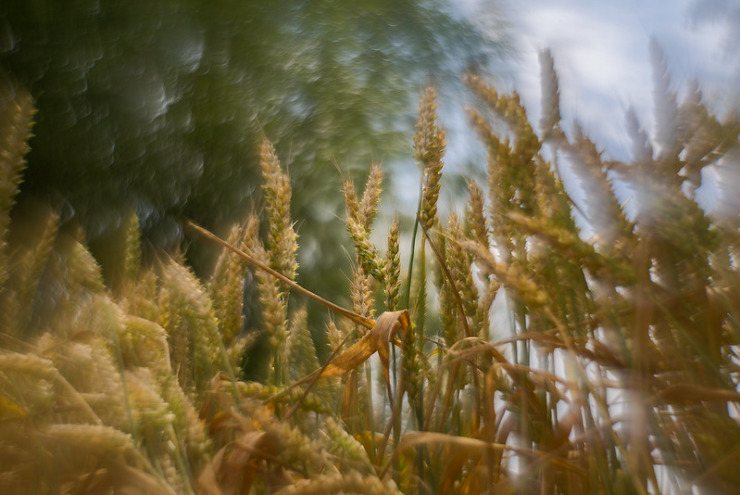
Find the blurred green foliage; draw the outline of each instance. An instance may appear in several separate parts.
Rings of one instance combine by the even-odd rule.
[[[414,103],[423,84],[455,79],[466,69],[483,69],[501,49],[443,2],[428,0],[338,2],[326,1],[179,1],[6,0],[0,8],[0,77],[10,77],[31,90],[38,112],[21,198],[51,199],[65,222],[80,222],[106,270],[106,250],[132,210],[138,214],[145,239],[158,248],[174,248],[181,240],[180,218],[185,215],[221,233],[259,202],[255,195],[260,186],[257,151],[263,134],[273,141],[294,182],[293,218],[300,218],[302,282],[331,296],[345,293],[346,275],[336,268],[347,266],[348,259],[335,246],[346,239],[341,221],[338,167],[353,174],[368,168],[374,160],[389,161],[405,153],[411,155],[408,136],[413,130]],[[198,271],[209,270],[211,256],[193,249],[187,254]]]

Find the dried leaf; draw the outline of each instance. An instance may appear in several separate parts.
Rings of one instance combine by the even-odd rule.
[[[217,452],[213,459],[204,469],[198,480],[198,486],[201,493],[211,495],[223,495],[249,493],[254,480],[259,472],[259,464],[261,460],[273,458],[279,451],[279,443],[277,437],[269,432],[257,431],[251,431],[234,441],[229,443]]]
[[[432,444],[441,444],[452,446],[479,453],[484,451],[499,452],[513,448],[504,444],[488,442],[478,439],[469,437],[452,435],[434,432],[425,432],[413,431],[405,434],[402,438],[392,457],[386,465],[380,477],[383,478],[396,457],[404,450],[416,446]]]
[[[693,402],[740,402],[740,393],[733,390],[706,387],[697,385],[687,384],[675,384],[667,387],[658,394],[658,398],[662,401],[670,403]]]
[[[389,351],[389,345],[399,329],[403,328],[404,332],[408,330],[410,323],[410,318],[407,309],[391,312],[384,312],[378,317],[372,330],[367,333],[364,337],[334,359],[322,369],[318,370],[299,382],[304,383],[315,378],[338,376],[354,369],[365,361],[377,351],[383,365],[386,378],[388,381]]]
[[[410,321],[408,310],[400,310],[382,313],[373,324],[371,331],[367,333],[357,342],[344,352],[332,359],[321,368],[293,384],[267,400],[266,402],[272,402],[286,394],[295,387],[304,384],[309,384],[303,396],[293,407],[287,416],[291,415],[305,397],[313,384],[320,378],[339,376],[351,371],[364,362],[377,351],[383,366],[387,389],[390,395],[389,362],[389,345],[400,328],[405,332],[409,329]]]
[[[441,444],[452,445],[463,448],[477,450],[503,450],[510,448],[503,444],[486,442],[475,438],[445,434],[434,432],[423,432],[413,431],[405,434],[400,443],[398,449],[399,451],[408,448],[420,445],[435,444]]]

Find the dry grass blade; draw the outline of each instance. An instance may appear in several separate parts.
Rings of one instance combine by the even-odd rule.
[[[407,309],[398,311],[381,313],[371,331],[348,349],[331,360],[324,366],[292,385],[294,386],[314,381],[319,378],[339,376],[351,371],[364,362],[377,351],[385,372],[386,381],[389,387],[389,345],[394,339],[397,332],[402,328],[405,333],[410,327],[410,318]]]
[[[391,460],[400,454],[403,450],[417,446],[437,444],[458,447],[472,453],[490,453],[507,451],[512,451],[518,454],[544,462],[550,462],[564,469],[581,474],[585,474],[581,468],[547,453],[533,449],[515,447],[511,445],[493,442],[489,442],[475,438],[434,432],[412,431],[404,435],[395,451]],[[390,460],[380,476],[383,477],[390,466]]]
[[[740,403],[740,392],[733,390],[720,389],[697,385],[687,384],[674,384],[667,387],[659,392],[656,398],[659,403],[690,403],[713,402],[731,402]]]
[[[396,457],[405,450],[412,447],[434,444],[440,444],[459,447],[469,451],[484,452],[501,452],[512,448],[504,444],[487,442],[479,439],[434,432],[430,432],[413,431],[404,434],[398,446],[384,468],[380,476],[384,477]]]
[[[302,395],[285,415],[285,419],[290,418],[300,406],[317,380],[321,378],[341,375],[352,370],[364,362],[377,351],[381,360],[383,367],[388,396],[392,403],[392,391],[389,376],[389,345],[400,328],[405,332],[409,329],[410,321],[407,309],[402,311],[388,312],[381,314],[371,332],[366,333],[362,339],[343,353],[337,355],[341,347],[351,334],[347,334],[344,341],[334,351],[327,362],[319,369],[266,400],[266,403],[272,402],[283,396],[299,385],[309,383]]]
[[[186,220],[185,225],[193,231],[214,242],[230,250],[258,268],[275,277],[285,284],[291,289],[321,304],[329,309],[333,312],[369,329],[372,329],[375,323],[373,320],[364,317],[339,306],[325,299],[302,287],[289,278],[271,268],[265,264],[241,250],[220,238],[206,229],[198,225],[191,221]]]
[[[229,443],[217,452],[210,463],[206,466],[198,480],[199,493],[210,495],[227,495],[245,493],[249,493],[256,477],[260,472],[260,461],[274,458],[279,452],[279,445],[278,438],[272,433],[261,431],[252,431],[244,434],[240,438]]]

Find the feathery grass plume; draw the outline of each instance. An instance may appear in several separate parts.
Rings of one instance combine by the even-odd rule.
[[[317,473],[326,470],[332,470],[333,466],[323,444],[318,440],[301,431],[300,428],[291,426],[287,422],[273,419],[261,425],[264,431],[273,435],[278,439],[281,446],[281,451],[278,457],[279,461],[287,465],[299,467]],[[309,433],[315,433],[314,429]]]
[[[54,424],[45,428],[40,432],[41,436],[51,444],[56,444],[55,447],[63,445],[67,449],[73,450],[80,449],[94,456],[115,456],[129,451],[133,451],[135,447],[131,436],[108,426],[92,425],[60,424]]]
[[[63,237],[58,240],[62,242],[58,249],[64,258],[63,274],[66,280],[67,288],[71,293],[67,296],[69,301],[74,300],[85,292],[98,293],[104,292],[105,287],[100,266],[90,252],[85,246],[82,240],[71,237]]]
[[[501,250],[504,261],[517,245],[520,253],[523,248],[523,239],[516,239],[513,229],[501,215],[513,210],[520,210],[526,214],[531,214],[534,209],[533,195],[535,188],[535,183],[532,162],[541,148],[541,144],[528,121],[525,109],[522,105],[516,92],[509,96],[501,95],[492,87],[484,83],[482,79],[474,75],[469,75],[464,80],[479,99],[483,101],[491,112],[508,125],[515,140],[513,148],[507,135],[503,140],[497,136],[480,113],[470,109],[469,114],[473,125],[489,149],[488,168],[491,209],[491,229],[498,248]]]
[[[143,367],[160,370],[164,373],[172,372],[170,365],[170,356],[166,330],[154,321],[149,320],[128,314],[124,316],[124,326],[118,337],[121,358],[125,367]]]
[[[348,177],[343,179],[343,187],[342,189],[347,212],[347,218],[351,218],[359,221],[360,219],[359,213],[360,209],[360,203],[355,189],[354,182]]]
[[[711,220],[697,203],[683,195],[678,188],[662,192],[662,185],[651,184],[647,186],[652,194],[648,211],[642,211],[637,214],[642,217],[643,225],[649,225],[652,231],[644,237],[649,237],[654,244],[655,267],[663,281],[669,284],[674,281],[684,285],[670,285],[674,287],[690,287],[689,282],[694,281],[703,285],[705,277],[709,276],[710,270],[706,254],[715,250],[719,244],[716,231],[711,228]],[[683,270],[676,270],[677,266],[687,267]]]
[[[387,246],[383,277],[383,284],[385,292],[385,307],[387,311],[395,311],[398,306],[400,298],[400,271],[399,238],[399,222],[398,217],[395,217],[391,225],[387,239]]]
[[[0,306],[4,309],[0,320],[3,324],[3,332],[9,335],[25,337],[39,324],[44,312],[37,301],[40,297],[38,291],[51,256],[58,233],[59,217],[48,208],[41,208],[27,222],[23,229],[17,228],[11,237],[8,250],[13,260],[13,265],[6,281],[7,290],[0,292]]]
[[[483,247],[490,250],[490,241],[485,211],[485,199],[482,191],[475,181],[469,181],[468,186],[469,199],[465,210],[464,225],[464,230],[466,237],[478,242]],[[500,285],[487,277],[491,274],[486,270],[479,270],[479,276],[486,280],[483,287],[483,292],[479,302],[478,313],[478,320],[481,327],[479,336],[487,341],[489,337],[489,310],[498,292]]]
[[[336,472],[319,475],[311,479],[302,480],[293,485],[287,487],[279,492],[283,495],[324,495],[328,493],[349,493],[367,495],[401,494],[393,481],[383,481],[374,476],[365,476],[356,471],[351,471],[347,473]]]
[[[127,222],[125,236],[124,263],[123,276],[124,280],[132,282],[137,282],[141,271],[142,258],[139,227],[141,227],[137,213],[132,213],[129,217]]]
[[[174,305],[170,291],[163,289],[159,291],[157,300],[160,312],[156,323],[160,325],[166,330],[169,349],[169,358],[172,366],[177,372],[178,383],[182,386],[189,385],[187,371],[191,368],[190,351],[189,353],[190,341],[189,335],[185,332],[172,331],[168,329],[179,329],[182,324],[182,317],[171,309]]]
[[[129,415],[124,381],[119,367],[115,361],[108,342],[99,337],[89,337],[89,342],[84,343],[71,340],[66,341],[52,338],[46,345],[54,343],[52,359],[59,372],[76,391],[83,396],[96,415],[103,423],[131,433],[134,426]],[[77,321],[80,332],[87,334],[94,333],[96,328],[85,326],[85,320]],[[80,413],[78,411],[71,414],[58,416],[60,421],[75,422]],[[111,318],[116,318],[116,314],[111,314]],[[116,325],[120,322],[110,322]],[[115,313],[115,311],[105,313]]]
[[[423,351],[424,342],[419,337],[417,323],[412,321],[409,329],[403,336],[401,357],[402,361],[402,381],[403,387],[407,394],[409,403],[415,411],[419,410],[419,405],[422,395],[424,364],[425,355]],[[414,301],[414,314],[421,315],[425,314],[426,304],[422,297]],[[411,283],[417,283],[420,287],[415,293],[425,296],[426,290],[424,286],[418,282],[418,277]],[[419,415],[417,411],[416,419],[419,424],[421,423]]]
[[[24,444],[23,434],[19,435],[24,429],[18,427],[18,423],[33,418],[40,423],[47,421],[52,417],[55,406],[58,399],[56,389],[59,385],[55,384],[58,373],[52,361],[31,353],[16,353],[2,350],[0,354],[0,390],[2,390],[2,403],[0,407],[4,421],[0,426],[0,438],[8,451],[19,448]],[[4,455],[0,454],[0,466],[10,466],[12,459],[6,459]],[[89,417],[95,416],[88,406]]]
[[[416,159],[423,167],[424,177],[421,208],[420,213],[420,220],[427,230],[431,230],[437,220],[437,204],[440,188],[440,181],[446,142],[444,129],[437,125],[437,111],[436,90],[430,85],[423,94],[419,104],[419,114],[416,125],[416,132],[414,138],[414,155]]]
[[[449,215],[447,233],[450,239],[445,254],[445,262],[456,285],[463,307],[464,313],[461,317],[468,318],[473,335],[478,335],[485,323],[481,319],[482,315],[479,310],[479,299],[478,290],[473,279],[471,268],[474,261],[468,250],[464,249],[458,240],[464,238],[463,226],[461,225],[457,215],[453,212]],[[448,341],[449,346],[456,341]]]
[[[354,187],[350,180],[345,180],[344,192],[347,209],[347,229],[354,243],[357,257],[357,262],[362,268],[364,272],[371,275],[381,283],[383,279],[383,265],[385,260],[379,257],[376,248],[370,240],[371,226],[377,212],[382,183],[382,171],[378,165],[373,165],[368,177],[361,201],[357,201]]]
[[[373,286],[373,280],[370,274],[366,273],[363,268],[360,266],[354,269],[352,280],[350,287],[350,294],[353,305],[353,311],[358,314],[365,317],[373,318],[375,311],[375,302]],[[369,331],[368,329],[359,325],[356,325],[359,338]]]
[[[193,474],[204,464],[206,451],[210,445],[205,437],[202,426],[198,420],[194,425],[188,415],[195,411],[183,411],[181,397],[176,397],[171,401],[167,400],[175,380],[168,380],[159,372],[146,367],[138,367],[126,371],[126,383],[129,403],[136,427],[135,437],[141,443],[141,449],[154,464],[170,486],[179,493],[190,492],[193,484]],[[178,387],[179,395],[183,392]]]
[[[381,283],[383,279],[384,260],[378,256],[377,250],[370,240],[369,235],[369,230],[363,226],[359,221],[352,218],[347,218],[347,229],[354,243],[357,256],[357,262],[362,268],[363,272],[371,276]]]
[[[0,353],[0,388],[3,398],[0,408],[3,420],[0,426],[0,441],[4,445],[0,457],[0,486],[4,493],[40,493],[40,486],[57,486],[58,476],[66,474],[59,469],[59,460],[42,444],[41,429],[53,423],[63,423],[68,419],[75,423],[91,422],[95,425],[100,425],[101,421],[88,404],[88,398],[74,389],[57,370],[54,362],[31,352],[25,354],[4,352]],[[74,457],[72,452],[65,452],[65,458]],[[98,396],[106,396],[101,392]]]
[[[635,161],[639,167],[622,167],[619,171],[625,171],[628,181],[636,186],[638,197],[638,224],[644,226],[646,236],[650,237],[656,248],[656,268],[663,272],[662,277],[671,285],[677,288],[668,277],[678,275],[678,273],[667,273],[664,267],[673,267],[680,261],[687,260],[692,267],[701,271],[701,276],[706,276],[706,258],[704,250],[713,250],[716,246],[716,233],[708,228],[711,221],[694,201],[686,197],[681,187],[685,179],[673,169],[673,165],[652,160],[652,146],[647,135],[641,130],[635,116],[628,114],[629,128],[633,138]],[[667,173],[671,179],[663,179]],[[685,242],[690,238],[693,242]],[[668,272],[674,271],[668,268]]]
[[[689,196],[693,197],[695,191],[702,183],[701,169],[715,162],[721,163],[727,159],[740,134],[740,122],[729,114],[721,123],[717,118],[707,107],[703,100],[702,93],[696,84],[689,88],[687,95],[681,103],[678,110],[679,114],[677,125],[682,132],[683,150],[680,156],[684,161],[683,173],[690,190]]]
[[[556,226],[544,219],[536,219],[512,212],[509,216],[510,220],[525,232],[535,237],[546,241],[558,253],[558,257],[563,256],[570,262],[576,262],[580,266],[588,270],[590,274],[602,280],[606,280],[620,286],[631,286],[638,280],[632,267],[626,260],[600,254],[593,246],[579,237],[577,232],[573,232]]]
[[[225,358],[233,372],[235,377],[244,377],[245,354],[255,347],[259,339],[258,333],[253,332],[243,335],[237,335],[229,344],[225,349]]]
[[[437,264],[434,271],[434,280],[439,292],[438,300],[441,335],[444,339],[444,343],[449,346],[458,340],[461,334],[458,319],[459,313],[455,298],[452,292],[452,286],[446,276],[441,264]],[[442,260],[446,263],[447,251],[449,247],[447,239],[442,232],[437,237],[436,245],[437,249],[441,256]]]
[[[150,357],[158,362],[145,363],[143,358],[149,351],[143,350],[144,342],[138,348],[139,359],[135,359],[138,365],[129,364],[130,371],[126,371],[126,381],[129,393],[129,407],[133,408],[133,414],[136,419],[138,435],[149,457],[155,459],[157,464],[161,466],[166,480],[181,493],[193,483],[192,477],[206,461],[210,447],[210,442],[205,433],[201,422],[192,404],[179,385],[169,364],[169,356],[165,340],[163,348],[160,338],[166,332],[154,323],[139,319],[135,322],[138,335],[147,331],[156,330],[157,336],[154,342],[148,342],[151,347],[160,347],[160,352]],[[142,417],[142,409],[147,410],[153,408],[151,418],[146,413]],[[142,397],[147,401],[140,405]]]
[[[374,165],[368,177],[360,203],[353,199],[354,187],[345,186],[345,202],[347,206],[347,228],[355,247],[357,265],[353,272],[350,288],[350,295],[354,312],[364,317],[373,318],[375,311],[375,285],[383,281],[384,259],[379,257],[376,248],[370,240],[371,224],[377,212],[382,182],[382,172],[379,166]],[[366,373],[352,370],[343,381],[343,392],[342,407],[343,415],[352,431],[358,431],[366,426],[361,424],[361,418],[372,416],[372,394],[356,394],[357,390],[370,390],[371,374],[369,364],[365,363],[362,367]],[[363,326],[355,324],[354,333],[360,340],[370,331]]]
[[[485,200],[482,192],[476,181],[472,180],[468,184],[468,193],[469,197],[465,213],[465,224],[466,230],[471,238],[478,241],[482,245],[486,247],[490,246],[488,234],[488,229],[485,216]]]
[[[158,279],[154,267],[148,267],[140,273],[139,277],[136,284],[131,286],[128,296],[118,302],[127,314],[140,317],[152,321],[158,321],[160,309],[158,305]]]
[[[472,124],[481,139],[489,149],[487,167],[489,199],[490,203],[488,220],[490,224],[490,232],[494,243],[501,253],[502,258],[506,261],[513,248],[515,234],[512,227],[506,219],[506,213],[511,208],[515,207],[516,188],[512,182],[512,175],[510,171],[514,167],[509,145],[507,140],[501,141],[483,116],[473,109],[468,109],[468,114]]]
[[[144,267],[143,263],[140,233],[140,222],[137,213],[131,213],[126,222],[124,232],[121,276],[119,280],[114,280],[113,292],[116,296],[116,301],[126,314],[133,316],[138,316],[147,320],[156,321],[159,314],[159,309],[157,305],[158,294],[157,277],[153,266]]]
[[[414,157],[422,167],[423,173],[422,189],[412,241],[412,260],[415,256],[413,247],[417,226],[421,225],[427,235],[437,222],[437,203],[439,196],[441,175],[446,142],[444,129],[437,125],[437,111],[436,90],[429,85],[420,99],[414,142]],[[429,368],[425,352],[426,278],[425,242],[423,239],[419,259],[417,297],[413,312],[416,314],[416,325],[412,325],[404,338],[403,351],[407,353],[403,360],[403,380],[418,428],[424,427],[424,397],[423,382]],[[417,475],[423,476],[425,467],[422,459],[423,452],[417,464]],[[413,264],[409,265],[409,286],[408,301],[413,281]],[[398,440],[398,411],[394,431],[394,439]]]
[[[45,391],[49,402],[43,409],[34,411],[34,402],[20,401],[18,411],[33,411],[36,428],[26,432],[25,438],[15,441],[0,430],[3,442],[9,441],[32,457],[20,456],[19,461],[28,465],[11,467],[8,473],[16,482],[8,491],[39,492],[35,487],[40,483],[53,491],[74,490],[80,476],[79,487],[95,478],[97,470],[107,465],[110,473],[123,470],[132,475],[125,480],[105,480],[117,486],[144,486],[162,493],[169,492],[163,480],[136,471],[129,455],[111,465],[99,461],[113,456],[113,445],[105,442],[128,432],[140,436],[141,430],[136,426],[142,417],[135,403],[132,409],[123,378],[128,372],[120,369],[127,361],[116,357],[126,355],[129,363],[140,363],[149,359],[160,362],[162,354],[147,357],[141,347],[134,349],[129,344],[119,345],[123,337],[128,336],[135,340],[138,329],[129,328],[121,310],[104,292],[100,269],[84,246],[74,237],[63,235],[54,246],[54,256],[49,257],[51,263],[39,286],[45,317],[36,322],[43,333],[33,345],[26,344],[25,350],[48,356],[46,376],[54,385],[52,389],[40,382],[28,384],[28,390]],[[56,226],[43,229],[41,251],[51,251]],[[40,446],[52,436],[54,441],[35,456],[33,445]],[[159,416],[160,408],[149,416],[152,420],[168,422],[167,416]],[[162,463],[166,464],[171,453],[168,444],[162,451]],[[96,465],[90,465],[91,451],[102,453]],[[68,446],[65,440],[79,435],[86,438]],[[160,346],[167,364],[166,343],[162,338]],[[86,422],[92,422],[100,435],[91,431]],[[157,443],[152,436],[145,443]],[[98,427],[101,423],[106,425],[104,431]],[[28,472],[40,474],[26,477]],[[145,345],[147,352],[155,349]],[[139,455],[132,449],[133,458]],[[53,460],[53,466],[44,459]],[[146,466],[146,459],[139,457]],[[8,368],[2,372],[8,376]],[[164,404],[159,397],[155,401]]]
[[[202,395],[207,391],[209,380],[222,368],[222,344],[218,329],[218,323],[214,315],[210,299],[193,274],[189,269],[173,260],[166,260],[161,267],[160,314],[159,323],[167,332],[170,345],[170,357],[180,383],[185,390]]]
[[[16,86],[5,77],[0,84],[0,290],[1,292],[8,277],[8,260],[7,245],[10,228],[10,215],[26,164],[24,157],[29,150],[28,142],[32,135],[31,131],[35,110],[30,93],[24,89]]]
[[[482,263],[485,268],[489,270],[506,289],[511,290],[517,299],[530,308],[535,308],[543,306],[548,303],[548,298],[544,291],[520,268],[516,265],[512,264],[504,264],[498,263],[490,251],[482,249],[477,243],[468,242],[463,244],[475,257],[478,262]]]
[[[17,373],[26,374],[33,377],[51,381],[56,377],[58,372],[54,366],[53,361],[33,353],[23,353],[8,351],[4,349],[0,351],[0,369],[4,374],[1,378],[8,379],[7,373]],[[18,389],[17,392],[26,392],[31,391]]]
[[[538,216],[573,232],[578,229],[571,209],[578,207],[570,198],[561,179],[555,167],[538,155],[533,161],[533,176],[534,182],[532,196],[532,216]],[[568,142],[564,140],[560,146],[566,146]],[[520,212],[514,211],[515,214]]]
[[[513,92],[511,96],[499,95],[495,89],[484,82],[479,76],[470,75],[465,78],[465,82],[482,101],[500,118],[509,125],[516,139],[513,153],[517,161],[524,170],[515,171],[526,175],[526,166],[541,148],[541,144],[527,118],[526,111],[521,103],[517,92]],[[520,191],[524,194],[528,191]]]
[[[135,437],[142,439],[146,446],[157,454],[161,453],[156,451],[164,449],[165,445],[160,444],[164,439],[166,443],[169,439],[162,438],[161,433],[172,427],[175,417],[166,401],[161,396],[159,392],[159,385],[156,375],[147,367],[137,367],[126,371],[125,380],[131,409],[136,429]]]
[[[204,423],[196,410],[195,405],[179,384],[176,376],[171,372],[158,378],[162,398],[166,401],[174,417],[173,426],[174,431],[170,439],[174,444],[176,449],[185,453],[187,457],[183,466],[178,465],[180,472],[185,473],[189,470],[191,474],[198,472],[200,467],[210,458],[213,440],[206,432]]]
[[[542,97],[542,115],[540,119],[540,130],[543,141],[558,141],[565,136],[560,128],[561,115],[560,113],[559,88],[558,77],[554,67],[554,61],[550,50],[544,50],[539,53],[541,87]]]
[[[287,292],[283,290],[278,280],[258,269],[255,273],[259,290],[259,298],[262,309],[262,319],[268,340],[269,348],[272,355],[271,362],[272,370],[271,385],[282,385],[287,378],[285,365],[286,361],[284,350],[288,338],[287,319]],[[269,256],[259,238],[259,221],[253,216],[248,220],[245,235],[245,241],[252,256],[266,264],[270,262]]]
[[[292,382],[300,379],[319,368],[320,366],[316,353],[313,339],[308,326],[308,314],[306,309],[303,305],[293,313],[290,323],[289,332],[286,348],[286,352],[289,362],[289,377]]]
[[[127,391],[126,405],[136,426],[136,436],[146,451],[149,458],[154,460],[171,486],[181,493],[192,484],[192,469],[197,469],[203,464],[209,444],[193,406],[181,388],[171,366],[167,331],[155,322],[129,315],[123,315],[115,344],[122,364],[125,368],[125,380]]]
[[[159,475],[152,474],[154,470],[150,463],[137,452],[131,438],[112,428],[101,426],[75,425],[52,425],[38,432],[40,443],[54,462],[40,479],[44,481],[44,488],[62,492],[73,493],[91,489],[106,492],[158,493],[169,494],[175,493]]]
[[[0,354],[0,389],[2,393],[2,403],[0,407],[3,420],[0,424],[0,441],[4,447],[0,451],[0,489],[4,493],[40,493],[40,486],[44,482],[48,485],[50,476],[45,474],[42,469],[43,454],[48,457],[36,444],[36,425],[43,425],[52,419],[54,409],[59,403],[53,378],[56,371],[50,361],[31,353],[22,354],[3,351]]]
[[[586,213],[592,226],[596,232],[596,242],[599,249],[607,253],[620,252],[617,248],[622,247],[626,252],[633,244],[633,233],[634,227],[626,217],[622,207],[615,196],[612,181],[608,178],[601,156],[595,145],[583,132],[579,125],[574,125],[574,138],[564,146],[571,160],[571,164],[584,190],[594,192],[585,195],[584,202]]]
[[[332,351],[340,347],[344,341],[347,331],[341,329],[331,318],[327,324],[326,332],[330,350]]]
[[[287,338],[286,318],[287,306],[286,296],[279,286],[279,282],[267,276],[263,276],[258,273],[257,276],[259,281],[260,291],[260,299],[263,309],[263,319],[267,333],[270,337],[270,343],[276,353],[281,353],[284,348]],[[267,260],[263,250],[263,261]]]
[[[27,310],[33,312],[33,323],[31,327],[37,335],[45,330],[54,332],[62,339],[81,331],[77,322],[82,312],[81,308],[86,308],[95,296],[105,291],[100,268],[88,250],[74,237],[66,234],[57,236],[52,255],[51,248],[43,248],[42,251],[47,251],[43,280],[37,282],[29,281],[30,284],[38,284],[38,287],[24,304],[28,304]],[[56,226],[47,226],[41,244],[52,245],[50,231],[56,231]],[[19,293],[23,290],[16,290],[16,299]]]
[[[219,328],[225,345],[229,346],[241,331],[243,323],[243,290],[244,280],[248,266],[247,261],[227,250],[223,249],[218,259],[211,280],[209,288],[215,314],[219,322]],[[244,238],[244,228],[237,226],[233,226],[227,239],[230,244],[243,250],[247,247]]]
[[[326,433],[330,442],[330,450],[337,458],[339,464],[340,472],[345,472],[354,470],[366,475],[373,474],[375,470],[366,450],[358,440],[347,432],[345,428],[336,421],[330,416],[325,418]]]
[[[659,150],[658,162],[660,168],[664,169],[666,180],[681,180],[679,173],[683,165],[682,161],[679,157],[682,147],[679,123],[679,113],[676,95],[670,88],[670,80],[666,61],[662,51],[655,38],[651,38],[649,47],[651,60],[653,68],[653,98],[656,124],[654,141]]]
[[[260,255],[264,252],[269,262],[269,266],[290,279],[295,281],[298,265],[296,260],[297,246],[297,236],[291,223],[290,210],[291,189],[289,176],[282,170],[274,146],[265,137],[261,145],[260,162],[264,184],[262,188],[265,201],[269,231],[266,252],[253,243],[254,253]],[[275,384],[283,384],[287,379],[287,357],[283,352],[287,339],[287,306],[288,292],[281,287],[278,281],[264,273],[258,273],[263,307],[263,318],[274,353],[273,362],[273,378]]]
[[[383,174],[380,166],[375,163],[371,168],[359,206],[357,218],[364,227],[369,228],[373,221],[378,211],[378,207],[380,196],[382,189]]]
[[[294,281],[298,266],[296,259],[297,245],[297,235],[293,228],[290,213],[291,189],[289,177],[282,169],[273,145],[265,138],[262,143],[260,153],[260,164],[264,183],[262,187],[269,226],[269,233],[267,245],[271,267]]]
[[[647,133],[641,126],[635,109],[631,106],[626,113],[626,130],[632,144],[631,150],[633,159],[632,163],[628,165],[617,162],[610,163],[610,167],[616,171],[627,174],[631,173],[645,178],[650,177],[653,169],[654,153],[652,144]],[[636,169],[633,172],[632,168]]]

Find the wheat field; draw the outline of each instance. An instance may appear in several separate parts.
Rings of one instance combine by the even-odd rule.
[[[421,169],[419,206],[412,231],[402,232],[398,218],[391,221],[384,247],[370,241],[382,197],[383,170],[373,165],[361,190],[345,178],[346,230],[355,248],[350,287],[351,308],[341,308],[296,285],[299,238],[290,215],[291,181],[268,139],[261,144],[262,207],[221,239],[184,219],[189,242],[220,244],[223,249],[210,279],[198,279],[187,265],[187,252],[158,253],[144,261],[136,213],[128,214],[117,259],[120,271],[108,281],[86,244],[84,231],[63,225],[53,208],[41,204],[22,223],[13,217],[14,200],[20,188],[34,120],[34,102],[24,89],[4,83],[0,138],[0,492],[10,494],[154,493],[193,494],[463,493],[620,494],[673,493],[731,493],[740,483],[740,426],[738,422],[738,348],[740,305],[738,218],[711,217],[694,200],[705,166],[732,166],[738,155],[738,116],[716,117],[696,87],[680,100],[670,88],[666,67],[657,64],[656,104],[664,110],[652,135],[630,114],[627,131],[634,143],[632,163],[609,161],[577,124],[567,133],[561,126],[558,81],[551,54],[542,52],[543,116],[536,130],[516,94],[501,94],[475,74],[465,80],[477,103],[468,116],[488,152],[486,183],[469,182],[467,202],[443,217],[437,209],[447,136],[438,121],[436,91],[429,86],[420,99],[413,154]],[[244,332],[243,281],[250,272],[258,289],[262,322],[260,331]],[[243,363],[261,337],[267,342],[267,376],[258,382],[244,379]],[[308,322],[309,307],[324,307],[332,316],[324,329],[330,349],[317,349]],[[579,207],[560,179],[563,167],[571,167],[585,193]],[[614,191],[621,184],[632,188],[635,213],[628,216]],[[402,258],[400,246],[404,236],[414,248]]]

